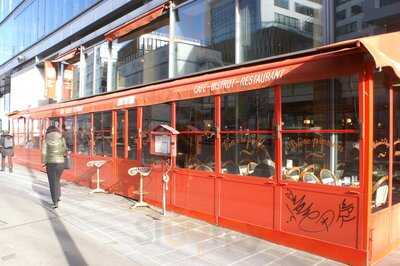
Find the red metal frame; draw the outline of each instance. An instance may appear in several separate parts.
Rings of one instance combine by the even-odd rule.
[[[47,118],[61,112],[71,115],[90,113],[91,135],[91,142],[88,156],[79,156],[82,160],[94,158],[93,112],[113,110],[113,156],[109,168],[104,172],[111,173],[106,187],[111,191],[127,196],[133,197],[132,191],[136,186],[135,181],[119,170],[136,165],[142,161],[143,107],[158,102],[171,102],[171,126],[176,127],[176,101],[207,96],[215,96],[215,172],[206,172],[176,168],[176,160],[173,161],[173,175],[168,196],[169,208],[176,211],[280,243],[312,252],[355,265],[364,265],[372,259],[371,207],[372,175],[373,115],[373,82],[372,71],[374,66],[368,61],[358,67],[357,64],[362,54],[359,48],[343,51],[312,55],[285,61],[253,66],[178,80],[150,86],[146,88],[119,92],[47,107],[42,107],[25,112],[35,118]],[[289,133],[317,133],[360,134],[360,186],[353,188],[289,182],[282,179],[282,136]],[[360,129],[336,130],[294,130],[282,129],[282,107],[281,86],[290,83],[310,80],[330,78],[340,74],[353,74],[359,72],[359,113]],[[221,131],[221,94],[260,89],[258,85],[224,91],[195,94],[187,92],[197,86],[202,86],[211,82],[231,78],[243,78],[245,74],[285,67],[294,67],[287,78],[270,83],[275,93],[275,130]],[[272,179],[256,177],[244,177],[221,173],[221,134],[242,133],[270,134],[274,137],[276,173]],[[314,206],[330,206],[332,199],[354,203],[355,222],[344,231],[324,232],[317,236],[295,229],[286,219],[288,211],[285,207],[288,201],[286,197],[290,191],[306,195],[315,200]],[[128,160],[129,114],[127,108],[136,108],[137,136],[137,161]],[[145,200],[160,206],[160,169],[155,167],[145,184],[151,193]],[[124,159],[116,158],[117,115],[116,110],[125,110],[124,135]],[[139,100],[130,106],[118,106],[117,99],[134,96]],[[75,116],[74,138],[76,151],[77,116]],[[87,171],[82,167],[75,168],[75,173]],[[391,92],[391,110],[393,110],[393,92]],[[343,62],[349,62],[349,67],[343,68]],[[205,132],[181,132],[191,134],[199,134]],[[393,129],[393,113],[390,120]],[[16,153],[21,154],[22,149]]]

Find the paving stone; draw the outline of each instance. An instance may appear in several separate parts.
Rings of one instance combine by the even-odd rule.
[[[218,265],[196,256],[195,257],[191,257],[187,259],[171,264],[171,265],[188,266],[209,266]]]
[[[246,258],[247,254],[232,247],[228,246],[225,246],[218,248],[208,252],[202,254],[202,258],[209,262],[213,263],[217,265],[223,265],[232,264],[236,262],[241,259]]]
[[[166,216],[162,216],[158,208],[129,209],[132,201],[122,197],[110,194],[89,194],[90,189],[62,181],[62,201],[59,210],[49,210],[55,215],[60,216],[61,220],[100,242],[107,248],[130,259],[133,265],[226,265],[230,264],[239,265],[296,265],[296,266],[317,264],[324,266],[341,264],[304,252],[285,247],[224,228],[171,212]],[[18,179],[14,176],[5,176],[0,179],[1,184],[14,187],[17,181],[19,191],[31,195],[32,200],[40,204],[44,204],[50,200],[46,174],[34,171],[28,174],[22,167],[18,167]]]
[[[253,253],[268,249],[274,247],[275,245],[269,242],[260,239],[254,238],[245,238],[237,241],[232,242],[232,243],[228,245],[234,247],[237,249],[244,252],[251,252]]]
[[[285,256],[274,261],[274,263],[277,263],[277,265],[286,266],[308,266],[316,264],[319,261],[317,260],[313,260],[308,258],[292,255],[294,254],[290,254],[286,256]]]
[[[273,255],[261,252],[254,254],[244,258],[241,260],[240,260],[233,264],[231,265],[240,266],[247,266],[264,265],[268,263],[270,263],[278,259],[278,257],[274,256]]]

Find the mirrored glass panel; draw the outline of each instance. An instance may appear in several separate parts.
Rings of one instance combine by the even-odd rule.
[[[94,138],[94,154],[102,156],[112,156],[112,136],[111,132],[112,126],[112,114],[111,110],[106,112],[94,113],[94,126],[93,130]]]
[[[389,154],[390,150],[389,137],[389,85],[388,80],[385,80],[385,76],[383,72],[376,72],[374,76],[374,129],[373,160],[373,170],[372,181],[373,185],[372,194],[372,211],[375,212],[388,206],[389,180]]]
[[[393,147],[393,179],[392,186],[393,184],[392,193],[392,205],[400,203],[400,89],[395,87],[394,92],[394,123],[393,142],[394,140]]]
[[[356,76],[343,77],[332,80],[324,80],[307,83],[289,85],[282,87],[282,117],[284,129],[311,129],[315,130],[328,129],[358,129],[358,82]]]
[[[156,162],[158,162],[161,158],[157,156],[150,155],[150,133],[152,129],[161,124],[165,124],[170,125],[171,121],[171,106],[168,102],[164,104],[161,104],[143,107],[143,116],[142,121],[143,125],[142,132],[142,146],[143,144],[142,152],[142,159],[143,163],[150,164]]]
[[[272,135],[253,134],[223,134],[221,148],[222,173],[226,173],[245,176],[272,177],[275,173],[275,162],[274,157],[275,149],[273,137]]]
[[[66,117],[63,122],[62,130],[65,140],[67,148],[67,150],[73,152],[74,150],[74,140],[75,122],[75,117]]]
[[[289,181],[341,186],[359,186],[359,139],[358,134],[313,133],[292,133],[283,135],[283,178]]]
[[[125,115],[126,111],[122,110],[118,110],[120,111],[117,111],[117,142],[116,140],[117,157],[122,158],[126,157],[125,156],[125,120],[126,122]]]
[[[138,143],[137,134],[137,110],[135,109],[130,109],[128,112],[128,158],[131,160],[136,160],[137,158],[137,141]]]
[[[205,97],[197,99],[185,101],[178,101],[176,104],[176,126],[178,131],[214,131],[214,97]]]
[[[176,66],[175,72],[178,76],[197,72],[228,65],[235,63],[235,11],[234,0],[195,0],[182,5],[175,10],[176,22],[176,36],[175,40]]]
[[[240,54],[240,58],[239,62],[243,62],[256,59],[287,53],[319,46],[323,44],[323,31],[327,26],[322,18],[327,6],[326,1],[310,1],[276,0],[272,1],[256,0],[239,0],[240,40],[240,44],[239,48]]]
[[[78,154],[89,155],[91,148],[91,117],[90,113],[85,115],[78,115],[77,118],[77,134],[76,138],[77,152]]]
[[[400,1],[396,0],[334,0],[335,26],[334,24],[335,32],[335,40],[340,41],[365,36],[397,31],[400,31]]]
[[[213,172],[215,168],[215,159],[214,155],[215,141],[215,133],[199,133],[197,134],[179,134],[177,140],[178,138],[177,157],[177,166],[181,168],[185,168],[200,171]]]
[[[274,118],[275,101],[274,100],[274,89],[264,89],[260,90],[240,93],[226,95],[222,96],[221,101],[222,106],[221,109],[222,129],[223,131],[230,130],[268,130],[272,129]]]
[[[169,60],[169,16],[163,16],[149,25],[134,31],[123,37],[113,42],[112,51],[113,60],[117,63],[113,65],[115,74],[113,84],[115,89],[119,89],[126,88],[144,83],[148,83],[168,78]]]

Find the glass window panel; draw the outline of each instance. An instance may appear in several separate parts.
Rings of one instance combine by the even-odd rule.
[[[393,180],[392,185],[393,183],[392,196],[392,204],[396,204],[400,203],[400,89],[396,88],[394,90],[394,128],[393,139],[394,137],[393,152],[394,156],[393,161]]]
[[[222,106],[221,108],[222,130],[251,130],[272,129],[274,118],[274,93],[273,89],[264,89],[255,91],[226,95],[222,96],[221,102]]]
[[[317,183],[329,185],[346,186],[359,186],[359,138],[358,134],[313,133],[301,133],[297,134],[294,133],[290,134],[284,134],[283,139],[283,178],[289,181],[297,181],[311,183]]]
[[[335,41],[339,41],[373,35],[397,31],[400,31],[400,18],[399,14],[400,6],[400,1],[396,0],[382,0],[378,1],[364,0],[357,1],[341,0],[334,0],[334,12],[339,15],[334,23],[335,35]],[[350,15],[346,17],[343,16],[346,12]]]
[[[117,151],[117,157],[122,158],[126,157],[125,156],[125,115],[126,111],[117,111],[117,141],[116,145]]]
[[[176,103],[176,126],[178,131],[208,131],[213,130],[214,126],[214,97],[206,97],[197,99],[185,101],[180,101]]]
[[[77,126],[78,130],[77,131],[77,153],[87,155],[90,153],[91,146],[90,148],[91,142],[91,115],[87,114],[88,115],[81,115],[77,116]]]
[[[113,83],[115,89],[125,88],[140,84],[152,82],[168,78],[169,72],[169,17],[165,16],[156,20],[149,25],[133,32],[113,42],[113,49],[112,54],[114,63],[113,66],[115,75]]]
[[[128,129],[128,158],[131,160],[136,160],[137,158],[137,131],[137,110],[135,109],[130,109],[128,112],[128,124],[129,122]]]
[[[183,168],[192,169],[202,171],[206,171],[213,172],[215,168],[215,159],[214,155],[215,139],[215,134],[211,133],[205,134],[179,134],[177,140],[178,138],[177,155],[177,166]]]
[[[111,132],[112,126],[112,111],[104,112],[94,113],[94,151],[95,155],[106,156],[112,156],[112,136]]]
[[[389,91],[383,72],[375,73],[374,78],[374,136],[373,159],[373,171],[372,210],[374,212],[379,210],[388,206],[389,162]]]
[[[272,177],[275,173],[275,164],[274,155],[275,149],[273,137],[272,135],[253,134],[222,134],[222,140],[221,149],[222,173],[226,173],[244,176]]]
[[[108,67],[107,69],[108,61],[108,42],[107,44],[106,42],[95,48],[96,50],[96,56],[95,61],[96,59],[95,70],[96,76],[95,85],[95,90],[96,94],[101,93],[103,93],[107,91],[107,73]]]
[[[176,26],[176,66],[175,73],[178,75],[183,75],[236,63],[235,62],[235,13],[234,0],[213,0],[209,1],[203,0],[196,0],[182,6],[176,10],[176,15],[177,19]]]
[[[67,117],[64,119],[63,130],[63,134],[66,142],[67,150],[72,152],[73,150],[74,152],[74,134],[75,128],[74,126],[75,122],[75,118],[73,117]]]
[[[239,62],[243,62],[260,58],[268,57],[310,48],[319,46],[323,44],[323,28],[327,27],[322,19],[322,15],[327,6],[323,1],[301,1],[301,4],[293,1],[290,2],[295,6],[289,8],[289,1],[276,1],[250,0],[239,0],[240,30],[240,47],[239,45],[240,57]]]
[[[41,125],[40,120],[33,120],[32,123],[32,132],[31,130],[32,138],[31,136],[32,144],[32,148],[35,149],[39,149],[40,147],[41,129]]]
[[[356,76],[338,78],[334,80],[325,80],[299,84],[287,85],[282,88],[282,117],[285,129],[358,129],[358,86]]]
[[[143,143],[142,157],[143,163],[150,164],[159,161],[161,157],[157,156],[150,155],[150,133],[152,129],[161,124],[165,124],[170,125],[171,121],[171,106],[168,102],[164,104],[161,104],[150,106],[143,107],[143,119],[142,117],[143,125],[143,134],[142,145]]]
[[[85,81],[84,96],[89,96],[93,94],[93,76],[94,60],[94,56],[93,51],[87,51],[85,55]]]

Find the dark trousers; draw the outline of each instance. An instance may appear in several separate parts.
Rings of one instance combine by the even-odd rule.
[[[50,189],[52,200],[55,205],[58,202],[61,195],[60,184],[60,177],[64,169],[64,163],[48,163],[47,166],[47,173]]]
[[[5,166],[6,162],[5,164],[6,158],[8,162],[8,167],[10,172],[14,171],[13,170],[13,166],[12,155],[10,155],[2,154],[1,157],[2,157],[1,164],[1,170],[3,171],[5,170]]]

